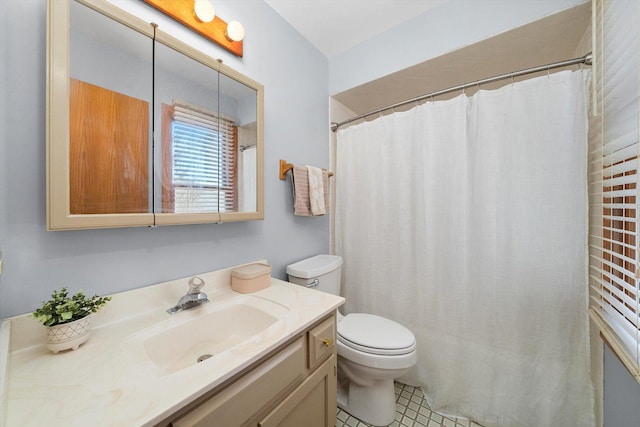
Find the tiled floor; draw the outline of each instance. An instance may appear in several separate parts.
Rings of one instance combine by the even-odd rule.
[[[396,418],[390,426],[393,427],[482,427],[475,423],[465,420],[446,417],[440,415],[430,409],[424,397],[421,389],[400,383],[395,382],[396,404]],[[370,424],[361,421],[342,410],[338,408],[336,427],[370,427]]]

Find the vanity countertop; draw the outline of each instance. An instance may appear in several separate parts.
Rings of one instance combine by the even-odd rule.
[[[45,348],[45,329],[28,314],[4,320],[0,329],[0,416],[0,427],[53,425],[76,426],[149,426],[161,421],[179,409],[245,369],[318,320],[332,312],[344,302],[343,298],[313,290],[276,279],[271,279],[271,286],[249,295],[277,303],[289,311],[284,321],[260,334],[249,343],[238,345],[219,355],[173,373],[162,373],[149,361],[134,357],[125,350],[126,342],[133,335],[169,319],[179,321],[181,316],[197,316],[197,311],[214,304],[243,296],[230,288],[230,268],[197,275],[206,281],[205,291],[212,303],[171,316],[166,312],[186,291],[187,278],[112,295],[112,301],[92,317],[93,328],[89,340],[77,350],[54,354]],[[224,328],[223,324],[210,327]]]

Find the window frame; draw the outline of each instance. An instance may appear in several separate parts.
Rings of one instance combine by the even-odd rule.
[[[239,201],[238,196],[238,126],[230,119],[222,115],[182,101],[174,101],[172,105],[166,104],[161,104],[162,152],[162,213],[231,213],[238,212]],[[214,137],[222,147],[218,147],[218,160],[224,158],[226,167],[221,169],[221,165],[217,164],[218,172],[217,183],[209,186],[189,186],[177,185],[174,181],[174,134],[173,127],[176,121],[189,126],[189,116],[185,116],[188,120],[176,119],[176,108],[183,115],[188,115],[190,110],[201,119],[210,120],[212,127],[218,127],[210,132],[218,134]],[[191,211],[183,211],[176,208],[176,190],[182,188],[198,191],[199,188],[219,191],[215,210]],[[219,196],[221,190],[226,194],[222,201]],[[194,127],[202,127],[194,123]]]

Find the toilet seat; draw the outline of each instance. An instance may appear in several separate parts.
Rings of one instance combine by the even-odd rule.
[[[362,313],[354,313],[346,315],[338,324],[337,331],[338,341],[347,346],[353,349],[370,354],[390,356],[397,355],[404,355],[413,352],[416,347],[415,337],[412,332],[403,326],[391,320],[377,315]]]

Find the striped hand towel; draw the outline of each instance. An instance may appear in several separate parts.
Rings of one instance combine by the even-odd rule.
[[[300,216],[311,216],[309,193],[309,189],[308,172],[306,167],[294,165],[292,172],[292,180],[294,199],[294,214]]]

